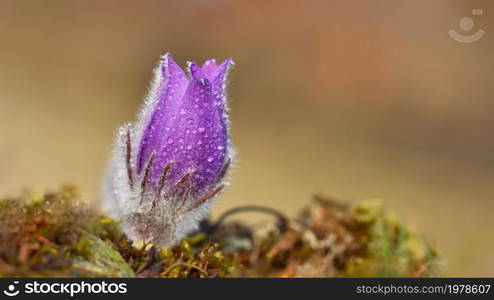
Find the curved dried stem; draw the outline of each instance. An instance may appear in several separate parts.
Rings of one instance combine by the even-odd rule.
[[[204,274],[207,275],[207,271],[199,267],[192,264],[187,263],[179,261],[173,264],[160,274],[162,276],[167,276],[173,269],[177,267],[182,266],[198,270],[200,272],[204,275]]]
[[[279,211],[269,207],[259,206],[240,206],[242,207],[237,207],[229,210],[225,212],[219,217],[215,223],[206,227],[205,231],[210,234],[220,227],[225,220],[232,215],[239,213],[248,212],[259,212],[264,213],[275,216],[277,219],[277,224],[278,230],[282,233],[286,231],[289,223],[288,218],[283,214]]]

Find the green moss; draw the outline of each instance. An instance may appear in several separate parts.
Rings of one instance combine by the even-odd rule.
[[[374,200],[363,203],[352,208],[343,203],[316,196],[313,202],[303,210],[297,219],[291,222],[287,231],[283,233],[272,232],[258,239],[253,248],[247,255],[240,255],[238,262],[247,266],[242,274],[246,276],[307,277],[379,277],[404,276],[408,277],[429,276],[434,273],[438,254],[423,237],[409,231],[397,221],[395,217],[384,209],[380,200]]]
[[[346,204],[321,197],[315,197],[313,202],[304,209],[296,219],[290,221],[286,230],[282,232],[275,228],[262,234],[243,224],[232,222],[224,224],[211,233],[201,232],[193,235],[176,247],[160,249],[151,245],[133,244],[122,232],[120,222],[89,209],[80,199],[74,186],[65,186],[57,192],[40,195],[27,193],[20,198],[0,200],[0,276],[132,277],[216,277],[239,276],[279,276],[283,277],[304,276],[428,276],[434,273],[438,254],[429,244],[425,238],[408,230],[383,208],[381,200],[366,202],[352,208]]]
[[[349,266],[348,273],[349,276],[380,276],[384,277],[405,276],[411,277],[432,275],[436,268],[438,255],[437,251],[432,248],[426,239],[422,236],[410,231],[397,221],[396,217],[385,210],[382,205],[382,201],[378,200],[373,200],[357,206],[353,211],[353,219],[365,228],[363,239],[368,241],[368,254],[360,259],[353,265]]]
[[[132,269],[124,260],[118,251],[115,250],[110,243],[90,234],[85,234],[80,238],[76,247],[79,250],[71,257],[72,269],[81,271],[81,275],[90,275],[96,277],[134,277],[135,275]]]
[[[135,276],[146,277],[193,277],[226,276],[230,270],[231,263],[218,254],[217,245],[207,244],[203,237],[202,244],[196,237],[191,246],[187,240],[175,248],[158,250],[148,246],[135,247],[122,233],[120,223],[89,209],[79,198],[74,186],[64,186],[60,191],[39,197],[29,194],[17,199],[5,199],[0,201],[0,276],[25,276],[29,277],[44,276],[107,277],[131,277]]]

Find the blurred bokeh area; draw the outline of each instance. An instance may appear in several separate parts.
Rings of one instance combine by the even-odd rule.
[[[93,203],[100,201],[100,183],[117,127],[135,118],[136,110],[146,92],[153,68],[162,53],[171,52],[177,62],[184,66],[187,60],[201,62],[209,58],[234,58],[236,65],[230,77],[229,91],[233,139],[239,155],[229,188],[217,203],[213,214],[244,204],[270,205],[293,216],[316,192],[353,203],[378,197],[406,224],[428,236],[443,254],[442,276],[494,276],[494,134],[494,17],[494,1],[461,0],[299,1],[292,0],[61,1],[0,1],[0,195],[15,195],[27,187],[41,191],[57,188],[62,183],[74,183],[80,186],[84,198]],[[465,36],[482,30],[486,33],[476,42],[464,43],[454,39],[447,33],[451,28]],[[483,14],[471,13],[482,8]]]

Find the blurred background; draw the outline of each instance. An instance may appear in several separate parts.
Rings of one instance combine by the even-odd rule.
[[[427,235],[443,254],[442,276],[494,276],[494,217],[494,138],[494,83],[494,1],[415,0],[307,1],[284,0],[80,1],[0,1],[0,195],[16,195],[25,187],[43,191],[56,188],[62,183],[75,183],[80,186],[85,199],[93,203],[100,201],[100,183],[117,126],[133,119],[147,89],[152,69],[162,53],[171,52],[178,63],[184,66],[187,60],[201,61],[214,57],[221,60],[232,56],[236,62],[229,88],[233,137],[240,156],[231,186],[217,204],[213,214],[241,204],[263,204],[273,206],[293,215],[317,192],[354,203],[371,198],[382,198],[404,223]],[[451,28],[466,36],[484,29],[485,35],[474,43],[460,43],[447,34]],[[472,15],[472,9],[483,9],[483,15]]]

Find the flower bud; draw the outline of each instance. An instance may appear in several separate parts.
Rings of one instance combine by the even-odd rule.
[[[217,196],[226,184],[226,179],[233,157],[228,127],[229,123],[225,91],[228,72],[233,63],[229,58],[219,65],[213,60],[208,60],[201,67],[194,63],[188,63],[188,77],[184,72],[173,60],[170,54],[165,54],[155,70],[152,85],[138,116],[136,123],[122,126],[118,133],[111,162],[105,178],[105,197],[103,205],[108,214],[122,219],[125,233],[133,240],[151,242],[167,246],[175,245],[186,235],[197,228],[200,221],[206,217],[211,200]]]

